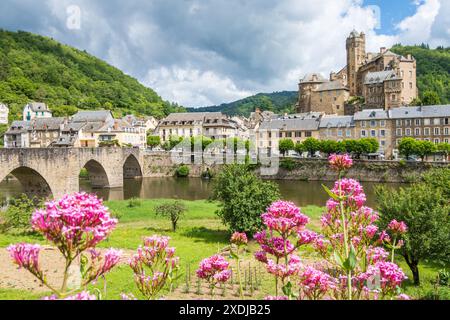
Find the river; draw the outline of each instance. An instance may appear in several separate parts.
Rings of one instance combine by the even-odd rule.
[[[175,178],[145,178],[133,180],[125,180],[123,188],[113,189],[92,190],[89,181],[85,180],[80,180],[80,188],[84,191],[96,193],[105,200],[122,200],[137,197],[145,199],[160,199],[164,198],[173,199],[196,200],[207,199],[211,192],[212,186],[212,182],[203,180],[199,178],[189,178],[185,179]],[[320,206],[324,206],[328,198],[322,187],[322,183],[314,181],[298,181],[278,180],[273,182],[279,185],[283,199],[292,201],[299,206],[315,205]],[[0,194],[3,199],[13,197],[18,195],[23,192],[20,183],[14,179],[8,182],[4,181],[0,184]],[[369,183],[363,183],[364,188],[367,195],[369,206],[375,206],[374,187],[381,184]],[[390,188],[398,189],[402,184],[383,184]],[[333,183],[329,182],[324,182],[328,187],[332,187]]]

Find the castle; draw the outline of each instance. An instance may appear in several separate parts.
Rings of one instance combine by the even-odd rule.
[[[409,105],[418,95],[416,69],[416,60],[411,55],[403,56],[396,54],[385,48],[381,48],[379,53],[366,53],[366,35],[362,32],[352,31],[346,41],[347,59],[347,65],[337,73],[332,72],[328,80],[318,73],[309,74],[299,81],[299,97],[296,111],[300,113],[311,112],[323,112],[327,114],[347,115],[355,112],[354,108],[348,108],[350,100],[354,97],[364,97],[363,109],[370,109],[378,108],[386,110]]]

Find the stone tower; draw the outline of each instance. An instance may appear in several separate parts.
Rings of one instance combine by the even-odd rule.
[[[350,90],[350,95],[354,96],[358,95],[357,74],[359,69],[364,63],[366,55],[366,38],[364,32],[358,33],[355,29],[346,40],[347,60],[348,85]]]
[[[297,113],[305,113],[313,111],[312,108],[313,108],[311,98],[313,92],[317,89],[319,85],[328,81],[321,76],[322,75],[315,73],[307,74],[304,78],[300,80],[299,87],[299,97],[297,107]]]

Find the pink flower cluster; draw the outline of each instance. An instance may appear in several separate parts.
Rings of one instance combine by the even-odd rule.
[[[395,291],[399,285],[400,286],[403,281],[407,279],[406,275],[404,273],[400,267],[397,264],[389,262],[381,261],[373,265],[368,267],[368,273],[373,274],[380,274],[381,278],[381,285],[383,291],[390,290]]]
[[[324,272],[316,269],[310,266],[309,266],[302,270],[299,276],[300,278],[300,284],[302,292],[308,299],[313,300],[317,300],[321,298],[330,290],[335,290],[336,286],[335,280],[331,276]]]
[[[366,201],[366,196],[364,192],[363,188],[356,180],[352,179],[347,179],[345,178],[340,180],[336,181],[334,187],[331,191],[338,196],[344,199],[345,206],[352,208],[356,210],[362,208]],[[331,198],[327,203],[327,210],[334,210],[338,208],[339,202]]]
[[[305,215],[301,213],[299,208],[295,206],[292,202],[281,201],[277,201],[268,208],[266,213],[262,214],[262,218],[263,222],[270,230],[279,232],[280,233],[284,233],[291,234],[292,232],[296,232],[302,229],[309,222],[309,218]]]
[[[270,301],[286,301],[290,299],[286,296],[268,296],[263,300]]]
[[[376,263],[384,261],[388,258],[389,254],[386,250],[381,247],[371,247],[366,250],[366,254],[367,260],[368,265],[376,264]]]
[[[66,298],[62,299],[57,299],[59,298],[55,295],[51,295],[53,296],[43,298],[43,300],[53,301],[60,300],[75,300],[84,301],[93,300],[97,300],[97,298],[95,295],[91,295],[89,292],[85,291],[84,291],[72,296],[70,296]]]
[[[389,223],[388,228],[392,233],[397,235],[401,235],[406,233],[408,229],[406,224],[403,221],[399,222],[397,220],[393,220]]]
[[[117,224],[117,220],[110,217],[108,210],[97,196],[84,193],[76,193],[72,195],[66,195],[60,200],[47,203],[45,209],[36,211],[32,216],[32,225],[35,230],[43,234],[47,239],[55,244],[62,252],[67,254],[73,250],[80,252],[88,248],[94,247],[108,236]]]
[[[267,263],[267,271],[274,276],[283,280],[291,276],[297,275],[300,270],[301,266],[300,258],[298,256],[294,255],[290,255],[288,262],[288,265],[279,263],[280,264],[278,264],[272,260],[269,259]]]
[[[351,168],[353,164],[353,161],[351,157],[347,154],[342,155],[332,154],[329,158],[329,163],[332,168],[338,171],[343,171]]]
[[[172,276],[179,268],[179,257],[175,257],[175,248],[169,247],[170,238],[168,237],[153,235],[155,236],[144,238],[144,246],[140,246],[137,250],[137,253],[130,258],[128,263],[135,275],[135,282],[138,288],[145,297],[149,299],[155,299],[157,295],[165,286]]]
[[[223,256],[219,255],[215,255],[205,259],[200,263],[199,268],[196,273],[198,278],[206,280],[212,285],[214,285],[217,283],[224,283],[228,281],[231,276],[231,272],[229,263]]]
[[[248,239],[245,233],[243,233],[235,232],[231,237],[231,243],[236,245],[238,246],[242,246],[247,244],[248,243]]]
[[[15,244],[17,245],[12,245],[7,248],[7,252],[8,251],[15,264],[19,265],[19,268],[23,268],[27,270],[37,277],[42,278],[43,274],[40,268],[39,263],[39,255],[41,247],[39,245],[23,244]]]
[[[122,250],[118,250],[111,248],[104,253],[104,258],[98,250],[92,249],[89,251],[91,255],[91,266],[89,274],[88,282],[93,281],[97,281],[99,277],[103,276],[110,272],[120,261],[121,255],[122,257],[123,252]]]

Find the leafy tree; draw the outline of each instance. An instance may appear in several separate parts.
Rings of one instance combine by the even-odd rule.
[[[295,145],[293,141],[290,139],[281,139],[279,142],[279,151],[284,155],[290,151],[295,149]]]
[[[438,94],[434,91],[428,90],[423,95],[422,100],[421,98],[422,104],[422,105],[429,106],[435,105],[439,105],[441,104],[441,100]]]
[[[261,214],[269,207],[269,205],[280,198],[280,193],[277,185],[272,182],[267,182],[263,181],[250,171],[248,166],[235,164],[225,166],[215,179],[211,199],[216,200],[220,202],[220,208],[216,213],[228,227],[231,232],[238,231],[253,234],[262,228]]]
[[[190,170],[188,166],[186,165],[182,165],[178,167],[176,171],[176,176],[179,177],[184,178],[189,176]]]
[[[408,232],[405,238],[405,244],[399,252],[403,256],[413,275],[415,285],[420,285],[420,278],[418,265],[422,260],[431,259],[439,261],[447,265],[450,263],[450,208],[448,200],[442,194],[441,190],[423,183],[406,188],[401,188],[397,191],[392,190],[385,187],[377,188],[376,193],[378,208],[380,215],[380,228],[384,229],[394,219],[405,222],[408,226]]]
[[[422,175],[422,179],[425,184],[432,187],[432,188],[440,190],[445,198],[450,202],[450,168],[436,168],[429,171]]]
[[[432,154],[436,151],[436,145],[433,143],[429,141],[416,141],[415,145],[416,147],[416,154],[423,160],[421,161],[425,161],[425,158]]]
[[[299,142],[297,142],[294,149],[297,153],[301,154],[306,151],[304,146],[303,143]]]
[[[363,150],[363,153],[369,154],[378,152],[379,148],[379,144],[377,140],[373,138],[364,138],[358,141],[361,145],[361,149]]]
[[[177,227],[178,221],[182,218],[187,210],[187,208],[183,202],[176,200],[178,201],[166,202],[156,207],[155,208],[155,214],[158,216],[169,218],[172,224],[172,228],[175,233],[177,229]]]
[[[413,155],[417,155],[417,140],[413,138],[404,138],[400,141],[399,146],[399,150],[400,154],[404,156],[407,160]]]
[[[320,151],[320,141],[314,138],[307,138],[303,143],[303,148],[304,146],[305,150],[309,152],[310,156],[314,156],[317,151]]]
[[[19,233],[32,233],[33,231],[31,228],[30,221],[32,213],[36,210],[36,208],[42,206],[42,201],[35,197],[31,198],[24,194],[19,196],[8,201],[8,206],[6,210],[3,214],[5,222],[3,226],[4,231]]]
[[[441,153],[442,153],[447,159],[450,153],[450,144],[448,143],[441,143],[437,145],[437,151]]]
[[[147,144],[150,148],[154,149],[152,148],[158,147],[161,143],[161,141],[160,136],[153,136],[149,135],[148,137],[147,135]]]
[[[332,155],[330,154],[341,152],[341,148],[340,144],[336,141],[332,140],[322,140],[320,143],[320,151],[328,155]]]

